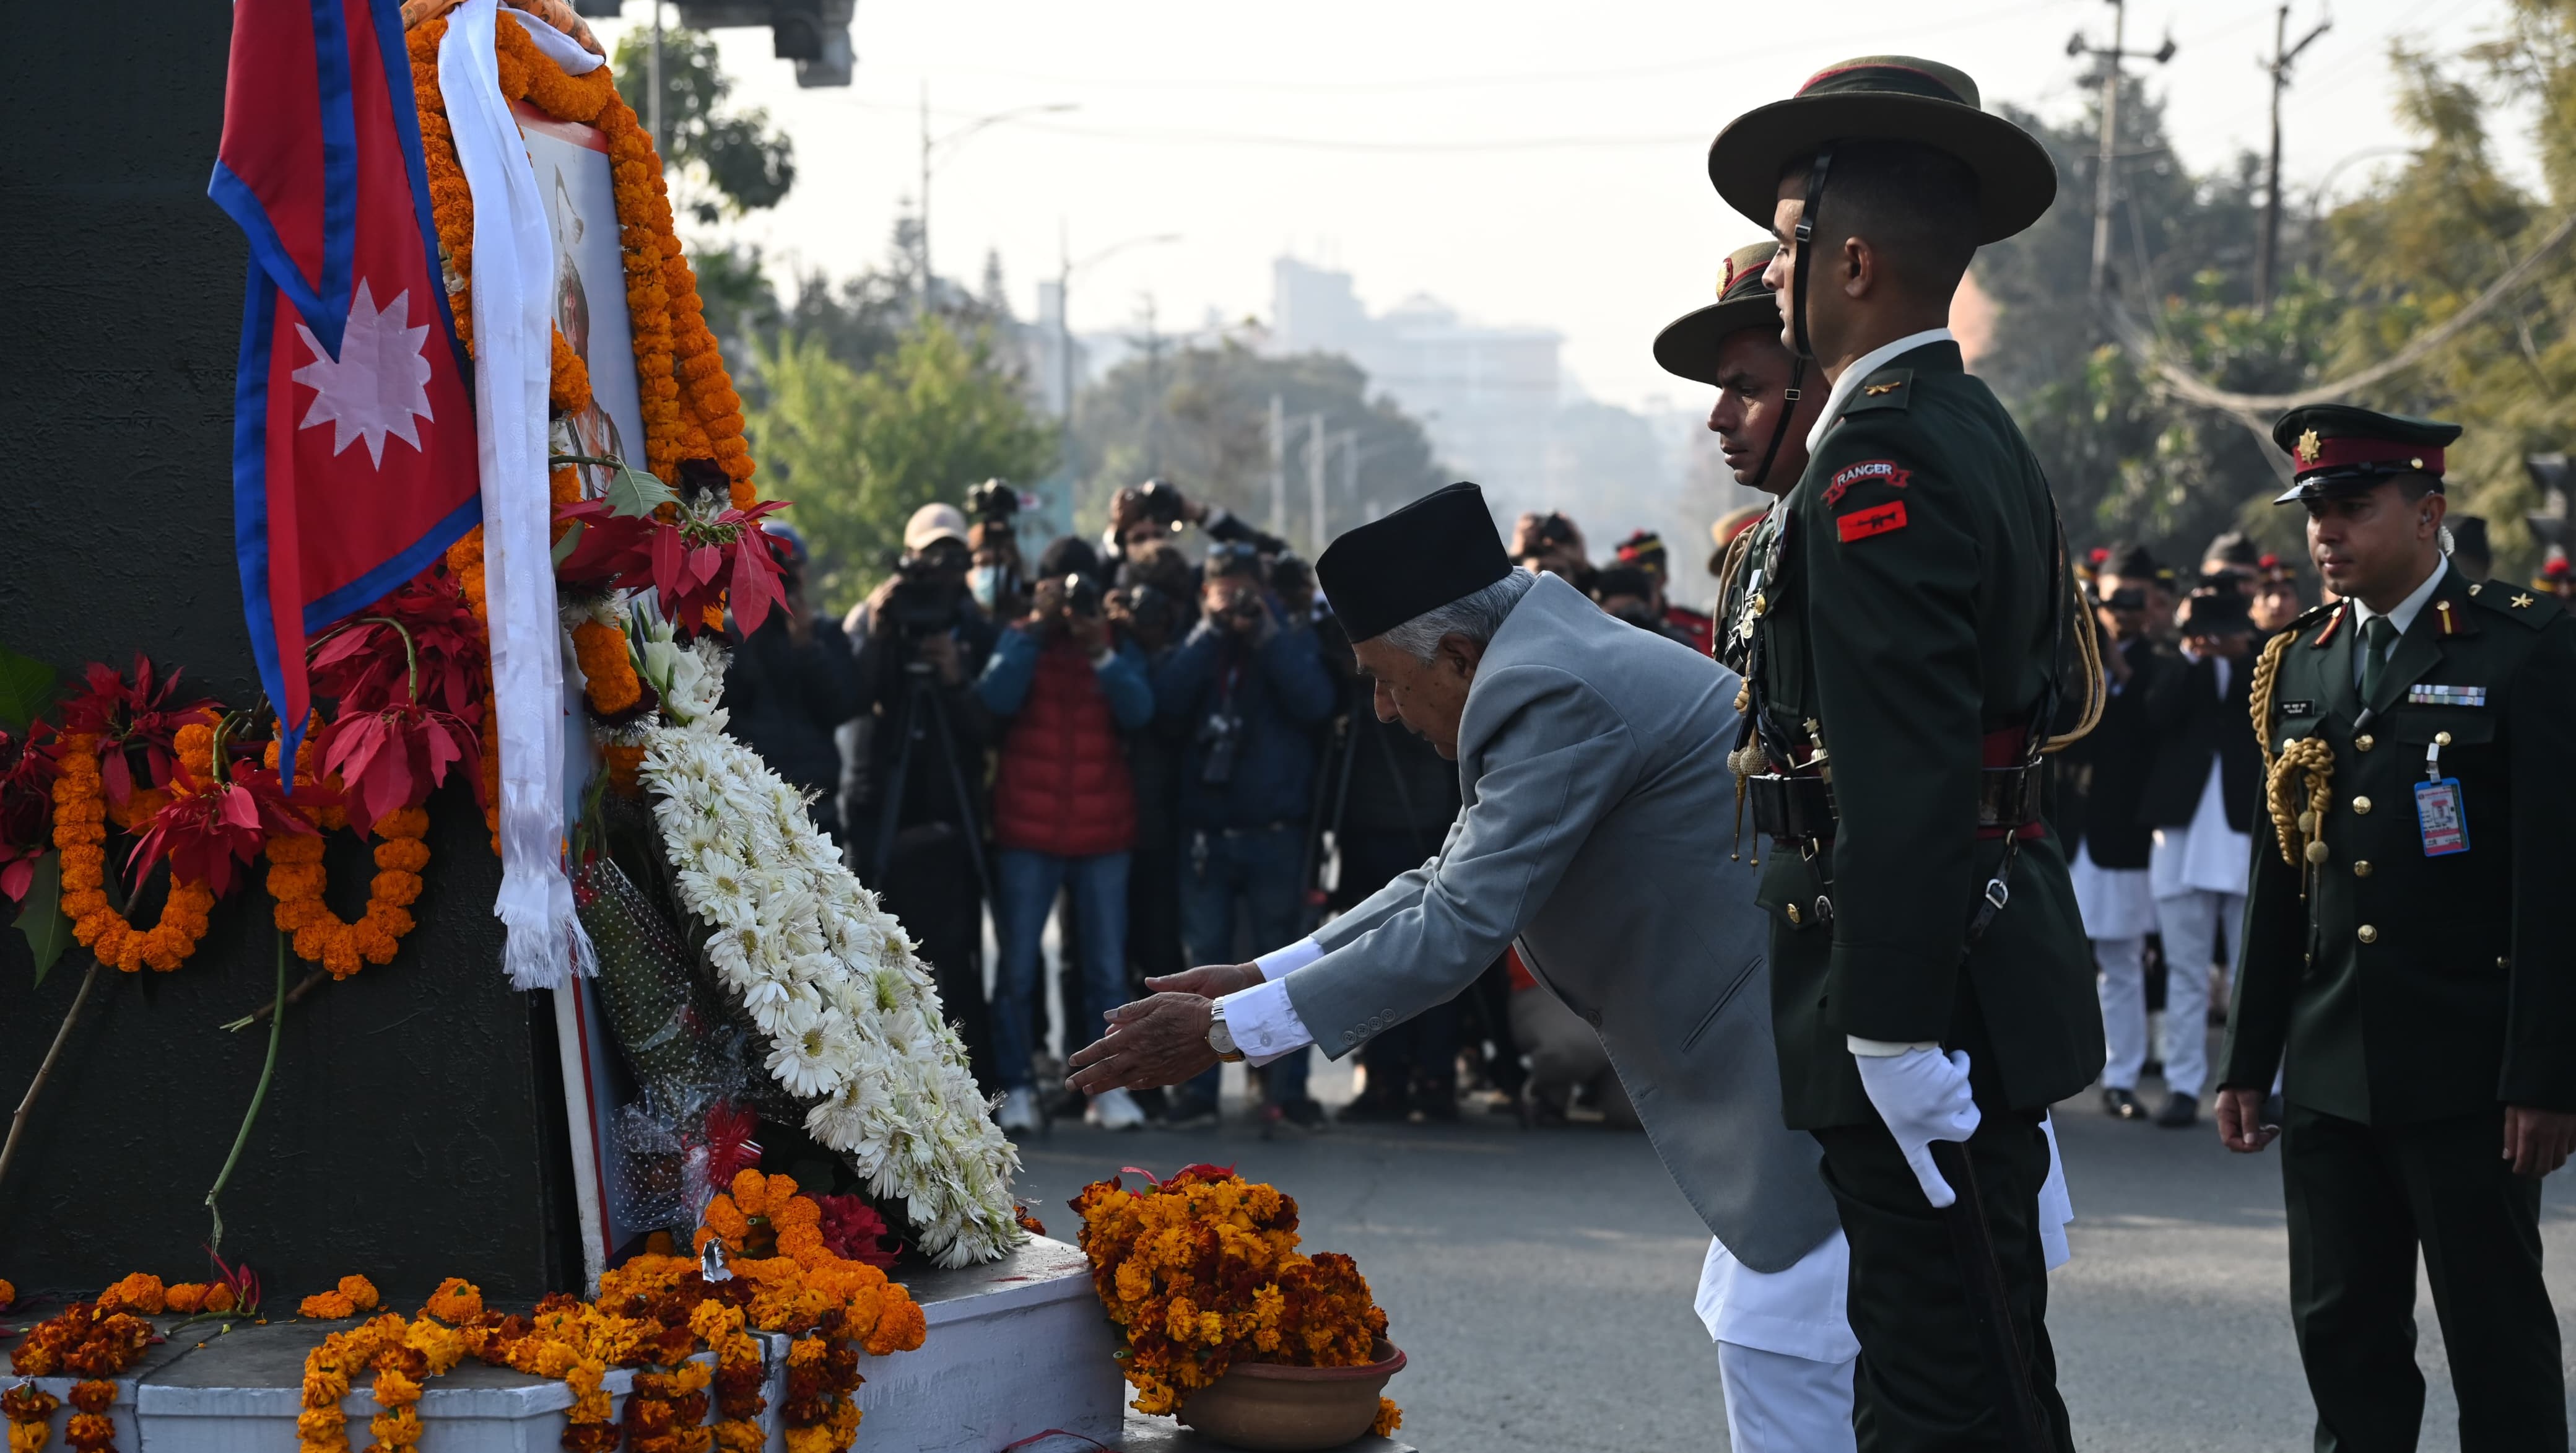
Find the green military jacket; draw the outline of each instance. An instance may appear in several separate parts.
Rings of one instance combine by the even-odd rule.
[[[2014,422],[1984,384],[1966,373],[1956,344],[1939,341],[1903,354],[1855,388],[1802,477],[1748,547],[1727,618],[1739,660],[1749,651],[1757,668],[1754,697],[1773,744],[1824,750],[1838,817],[1838,834],[1814,857],[1764,843],[1760,900],[1771,913],[1773,1010],[1787,1119],[1797,1129],[1868,1123],[1873,1117],[1845,1039],[1987,1044],[1993,1061],[1974,1070],[2017,1107],[2041,1107],[2085,1087],[2103,1065],[2103,1039],[2088,953],[2062,852],[2052,833],[2023,840],[2009,879],[2010,900],[1965,962],[1983,1024],[1959,1021],[1966,927],[2005,846],[1976,832],[1985,736],[2027,723],[2049,675],[2054,512],[2040,468]],[[2083,691],[2070,662],[2064,692]]]
[[[2494,580],[2475,585],[2446,564],[2444,579],[2397,643],[2374,700],[2362,702],[2357,686],[2358,614],[2342,605],[2312,611],[2290,628],[2267,699],[2256,677],[2269,754],[2314,737],[2333,754],[2319,864],[2285,862],[2272,814],[2258,813],[2244,943],[2219,1083],[2265,1090],[2286,1056],[2285,1096],[2306,1108],[2369,1124],[2400,1124],[2467,1114],[2505,1104],[2576,1111],[2576,800],[2576,624],[2555,599]],[[2438,777],[2458,783],[2458,831],[2419,820],[2417,787]],[[2303,776],[2292,778],[2284,804],[2294,814],[2306,807]]]

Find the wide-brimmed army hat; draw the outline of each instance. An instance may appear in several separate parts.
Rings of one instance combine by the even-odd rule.
[[[1716,301],[1685,314],[1666,325],[1653,342],[1654,358],[1669,373],[1718,387],[1717,368],[1718,345],[1730,334],[1758,327],[1777,337],[1782,327],[1774,290],[1764,283],[1764,273],[1777,250],[1777,242],[1765,241],[1734,250],[1724,261],[1718,282]]]
[[[2273,501],[2281,504],[2361,493],[2394,476],[2423,475],[2433,490],[2444,491],[2445,450],[2462,432],[2461,426],[2447,422],[2385,413],[2342,404],[2316,404],[2288,411],[2272,427],[2273,442],[2293,458],[2294,484]]]
[[[2058,186],[2055,166],[2037,138],[2002,117],[1984,111],[1974,79],[1952,67],[1912,56],[1857,57],[1826,68],[1807,80],[1792,98],[1757,107],[1734,120],[1714,139],[1707,170],[1720,196],[1744,215],[1767,226],[1773,219],[1783,170],[1836,141],[1872,139],[1914,142],[1945,152],[1969,167],[1979,181],[1979,243],[1989,243],[2014,235],[2031,225],[2052,203]]]

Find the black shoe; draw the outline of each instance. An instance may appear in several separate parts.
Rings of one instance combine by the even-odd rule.
[[[1326,1112],[1320,1103],[1310,1098],[1300,1098],[1280,1106],[1281,1116],[1286,1122],[1309,1133],[1321,1132],[1327,1128],[1329,1123]]]
[[[1212,1126],[1218,1122],[1217,1106],[1204,1096],[1195,1093],[1183,1092],[1174,1096],[1162,1122],[1164,1129],[1188,1129]]]
[[[2147,1110],[2130,1088],[2105,1088],[2102,1097],[2102,1105],[2105,1113],[2116,1119],[2127,1120],[2139,1120],[2147,1117]]]
[[[2169,1096],[2162,1108],[2155,1115],[2155,1123],[2162,1128],[2186,1128],[2198,1123],[2198,1103],[2195,1097],[2177,1092]]]

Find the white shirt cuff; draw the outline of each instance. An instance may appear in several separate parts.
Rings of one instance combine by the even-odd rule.
[[[1254,962],[1264,979],[1274,982],[1322,957],[1325,951],[1316,939],[1310,936],[1295,943],[1257,958]]]
[[[1894,1057],[1917,1049],[1939,1050],[1938,1042],[1903,1042],[1876,1040],[1847,1035],[1847,1050],[1856,1056],[1871,1057]]]
[[[1284,982],[1275,979],[1218,999],[1226,1026],[1237,1050],[1243,1053],[1247,1064],[1257,1068],[1313,1045],[1314,1039],[1303,1023],[1289,997]]]

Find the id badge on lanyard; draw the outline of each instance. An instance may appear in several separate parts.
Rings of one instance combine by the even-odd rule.
[[[2469,850],[2461,786],[2457,778],[2441,776],[2438,761],[2440,746],[2438,742],[2428,746],[2426,763],[2427,779],[2415,784],[2414,792],[2423,849],[2428,857],[2460,853]]]

